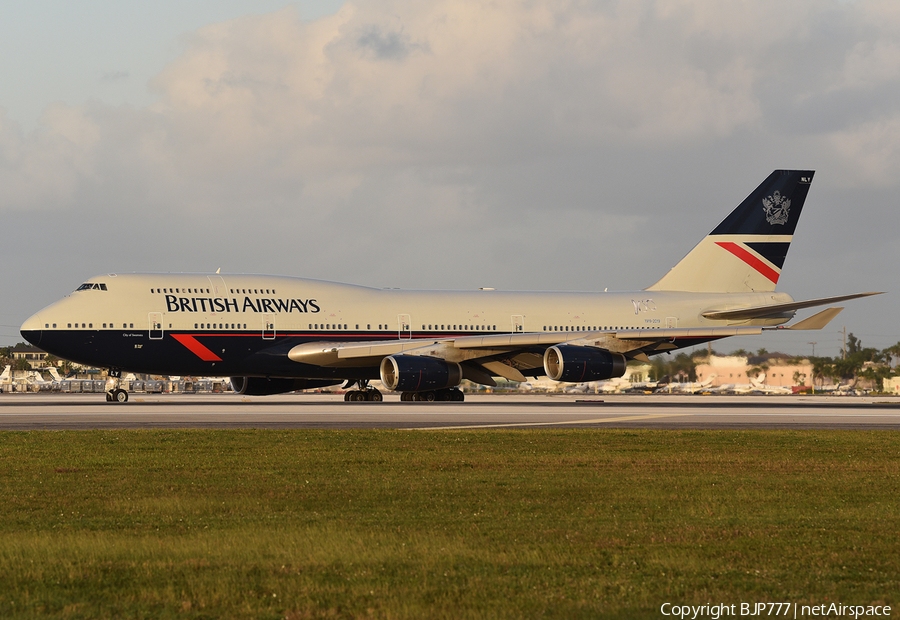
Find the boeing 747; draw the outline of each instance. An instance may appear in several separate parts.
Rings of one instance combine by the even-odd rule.
[[[600,381],[624,375],[627,359],[647,360],[651,356],[730,336],[757,334],[769,329],[822,329],[842,308],[829,308],[788,328],[783,326],[800,310],[875,294],[863,293],[801,301],[775,290],[814,172],[778,169],[771,174],[700,243],[655,284],[635,292],[520,292],[506,291],[386,290],[301,278],[265,275],[190,274],[107,274],[88,279],[69,295],[34,314],[20,328],[24,339],[57,357],[108,370],[113,378],[125,371],[167,375],[229,376],[237,394],[268,395],[345,383],[347,400],[382,401],[382,394],[367,384],[376,378],[403,400],[464,400],[459,385],[464,380],[494,386],[496,376],[519,382],[541,375],[562,382]],[[106,395],[109,402],[127,402],[128,393],[114,385]]]

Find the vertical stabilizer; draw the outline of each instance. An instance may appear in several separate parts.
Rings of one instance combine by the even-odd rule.
[[[713,292],[732,293],[773,291],[778,281],[814,172],[793,170],[776,170],[687,255],[661,279],[646,290],[662,291]]]

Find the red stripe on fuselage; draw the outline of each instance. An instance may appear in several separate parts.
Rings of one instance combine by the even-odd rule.
[[[214,353],[195,339],[195,337],[187,334],[171,334],[174,338],[196,355],[203,361],[208,361],[213,362],[222,360]]]
[[[778,271],[774,270],[757,257],[744,248],[737,244],[732,242],[716,242],[716,244],[734,255],[752,267],[769,280],[776,284],[780,275]]]

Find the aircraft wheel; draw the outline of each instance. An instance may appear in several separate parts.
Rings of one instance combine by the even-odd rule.
[[[464,402],[464,393],[460,390],[455,388],[451,390],[451,400],[455,402]]]
[[[448,389],[444,389],[436,391],[435,396],[436,394],[436,400],[444,402],[452,400],[452,392]]]
[[[401,392],[400,398],[401,402],[409,402],[414,400],[414,394],[410,392]]]
[[[367,399],[371,402],[383,402],[383,396],[380,391],[376,390],[377,389],[367,390],[366,396],[367,394]]]
[[[108,392],[110,391],[106,392],[106,402],[113,402],[113,397],[112,392]]]
[[[426,402],[434,402],[436,399],[436,395],[434,391],[428,391],[424,392],[417,393],[421,396],[420,400]]]
[[[115,391],[113,397],[117,403],[124,403],[128,401],[128,391],[119,389]]]
[[[346,402],[348,402],[352,399],[351,398],[352,391],[350,392],[345,392],[343,400]]]

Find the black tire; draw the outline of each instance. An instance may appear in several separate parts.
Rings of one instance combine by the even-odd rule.
[[[126,403],[128,400],[128,391],[119,389],[115,391],[113,397],[117,403]]]
[[[367,392],[367,397],[370,402],[383,402],[383,396],[380,391],[376,390],[377,389],[372,389]]]

